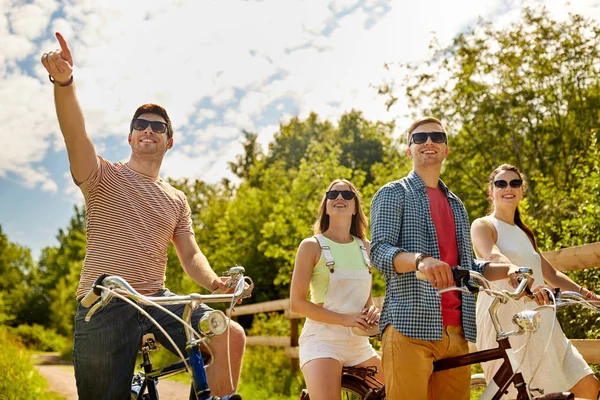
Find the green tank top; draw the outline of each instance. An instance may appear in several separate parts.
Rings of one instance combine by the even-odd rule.
[[[325,237],[324,238],[326,242],[330,247],[330,250],[335,261],[335,269],[361,270],[367,268],[359,245],[355,238],[351,243],[343,244],[337,243]],[[313,303],[324,303],[329,283],[329,276],[331,273],[329,269],[326,265],[326,261],[322,250],[321,255],[317,263],[314,268],[310,284],[310,298]]]

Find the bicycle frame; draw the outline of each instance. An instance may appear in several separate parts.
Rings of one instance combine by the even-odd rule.
[[[152,351],[153,344],[144,343],[142,347],[143,365],[145,374],[139,385],[135,399],[159,399],[156,385],[159,377],[169,376],[187,370],[189,364],[192,374],[192,394],[199,400],[211,400],[219,398],[211,396],[205,369],[204,361],[200,349],[200,344],[206,341],[212,334],[200,331],[198,335],[190,325],[193,312],[201,303],[209,303],[235,301],[247,297],[253,286],[252,284],[245,290],[245,279],[243,275],[244,267],[235,267],[230,269],[231,276],[237,277],[237,283],[233,294],[215,294],[207,295],[191,294],[187,296],[152,297],[143,296],[138,293],[122,278],[115,276],[101,276],[96,282],[92,291],[81,301],[91,302],[95,301],[94,297],[101,296],[101,300],[92,307],[85,318],[89,320],[95,311],[109,302],[115,296],[120,298],[134,306],[135,302],[158,305],[177,304],[186,304],[181,318],[184,322],[184,329],[186,337],[186,348],[189,358],[154,371],[148,352]],[[220,398],[223,400],[241,400],[240,396],[235,394]],[[147,389],[149,397],[144,396]],[[194,337],[199,335],[198,340]]]
[[[512,350],[508,338],[498,340],[498,348],[470,353],[460,356],[442,359],[434,362],[434,372],[475,364],[498,359],[503,359],[504,361],[497,373],[494,375],[493,382],[496,385],[489,384],[481,398],[488,398],[491,393],[495,393],[491,399],[495,400],[500,399],[508,386],[513,382],[518,392],[517,400],[525,399],[529,398],[526,388],[526,384],[521,373],[514,373],[512,363],[509,355]]]
[[[486,400],[498,400],[504,395],[510,384],[514,384],[517,391],[517,400],[526,400],[530,399],[525,380],[520,372],[515,373],[518,364],[513,355],[512,349],[508,337],[514,335],[529,332],[535,332],[537,328],[536,324],[535,315],[528,312],[516,314],[522,317],[518,323],[518,331],[504,332],[501,327],[496,312],[501,303],[507,302],[499,295],[494,293],[494,300],[488,309],[494,326],[496,330],[498,347],[494,349],[489,349],[454,357],[439,360],[434,363],[434,372],[493,360],[502,359],[503,363],[479,399]],[[486,290],[491,291],[488,282],[477,272],[463,270],[462,275],[455,274],[455,280],[459,286],[461,280],[466,289],[459,290],[472,292],[476,289],[467,282],[468,278],[474,278],[481,283]],[[545,396],[535,397],[541,399],[545,398],[564,399],[573,399],[573,394],[565,393],[552,393]],[[527,280],[522,280],[513,294],[504,293],[505,296],[516,298],[521,293],[526,290]],[[440,292],[458,289],[454,287],[445,289]]]
[[[504,332],[501,328],[496,312],[501,303],[506,302],[500,299],[507,296],[517,298],[526,288],[527,280],[523,280],[513,294],[494,292],[495,298],[489,309],[497,334],[498,348],[479,351],[463,355],[439,360],[434,363],[434,372],[455,368],[498,359],[503,359],[503,363],[479,399],[500,399],[512,383],[517,389],[517,400],[525,400],[530,399],[526,384],[521,373],[513,372],[519,367],[513,355],[512,349],[508,338],[512,335],[520,334],[524,331],[534,332],[536,323],[535,314],[519,313],[520,317],[517,331]],[[363,399],[385,399],[385,386],[373,378],[365,368],[350,367],[343,370],[342,387],[344,387],[344,380],[351,379],[350,383],[357,381],[363,382],[371,388],[362,391]],[[467,289],[463,289],[456,287],[445,289],[441,292],[449,290],[478,291],[479,289],[466,282],[472,277],[479,281],[486,290],[491,291],[489,285],[483,276],[473,271],[452,269],[457,285],[463,284]],[[582,305],[600,313],[600,306],[591,303],[575,292],[563,292],[560,297],[560,302],[555,305],[559,307],[571,304]],[[534,399],[574,399],[573,395],[567,392],[562,393],[550,393]]]

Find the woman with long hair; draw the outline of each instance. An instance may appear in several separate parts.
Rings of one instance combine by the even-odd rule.
[[[579,292],[589,300],[600,300],[597,294],[577,284],[564,274],[553,267],[538,249],[533,231],[522,221],[518,206],[526,191],[526,177],[514,166],[504,163],[494,170],[489,178],[488,191],[491,207],[490,214],[474,221],[471,227],[471,235],[475,253],[479,258],[496,262],[508,262],[532,269],[534,280],[533,289],[534,299],[525,298],[517,304],[508,304],[501,307],[498,313],[501,325],[505,329],[511,325],[512,316],[521,309],[532,309],[540,305],[551,302],[546,289],[560,288],[561,290]],[[552,310],[542,310],[540,328],[529,341],[528,346],[517,353],[517,362],[522,365],[520,369],[529,388],[540,388],[547,392],[572,391],[576,398],[597,399],[600,385],[594,374],[581,355],[565,336],[559,324],[554,321]],[[490,296],[480,293],[477,302],[477,346],[479,350],[497,347],[496,336],[488,310],[492,300]],[[482,363],[486,380],[490,382],[503,360]],[[516,350],[521,348],[527,341],[527,335],[510,336],[511,347]],[[508,282],[498,281],[497,284],[501,289],[512,290]],[[508,396],[516,397],[514,389]],[[556,327],[549,337],[554,322]]]
[[[342,366],[375,366],[378,370],[377,380],[383,381],[380,358],[369,343],[366,332],[377,328],[380,310],[374,306],[371,291],[372,280],[369,256],[369,243],[366,239],[367,221],[362,209],[359,193],[352,183],[342,178],[332,182],[322,197],[317,220],[314,225],[314,236],[304,239],[298,249],[291,284],[290,302],[292,311],[307,317],[299,340],[300,364],[311,400],[334,400],[340,398]]]

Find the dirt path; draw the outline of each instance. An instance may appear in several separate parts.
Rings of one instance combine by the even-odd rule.
[[[62,396],[67,400],[77,400],[77,395],[73,367],[72,365],[60,359],[57,353],[45,353],[33,355],[33,360],[35,367],[48,382],[48,391],[56,393]],[[169,380],[162,380],[159,385],[160,398],[164,400],[171,400],[188,399],[189,395],[189,386],[182,383]]]

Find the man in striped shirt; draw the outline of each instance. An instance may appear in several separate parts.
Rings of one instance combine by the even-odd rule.
[[[57,32],[60,49],[43,55],[42,62],[54,84],[54,96],[57,115],[66,145],[73,180],[80,188],[86,201],[86,254],[76,295],[79,301],[89,291],[95,279],[102,274],[123,276],[139,293],[146,295],[165,296],[171,294],[164,286],[168,244],[173,242],[183,269],[196,283],[210,290],[225,289],[225,284],[212,269],[195,241],[190,209],[185,195],[160,178],[159,170],[166,151],[173,146],[173,131],[171,122],[163,107],[153,104],[145,104],[135,111],[129,130],[128,141],[131,147],[131,157],[127,163],[112,163],[96,155],[95,147],[86,132],[83,115],[77,99],[73,79],[73,61],[66,40]],[[89,309],[80,304],[76,315],[73,356],[79,399],[128,399],[137,353],[143,334],[154,333],[157,340],[172,351],[171,345],[151,322],[134,308],[116,298],[94,315],[90,322],[82,321]],[[215,355],[213,367],[207,370],[210,385],[214,395],[223,396],[234,391],[229,382],[227,351],[227,335],[219,335],[212,340],[211,347]],[[238,382],[245,341],[244,330],[232,321],[230,329],[231,365],[235,386]],[[163,326],[176,341],[181,350],[185,352],[185,338],[182,325],[155,308],[149,306],[147,310]],[[203,313],[209,309],[205,306],[194,311],[195,326]],[[184,306],[170,306],[180,316]]]
[[[415,399],[469,399],[470,366],[432,373],[434,360],[468,353],[467,340],[474,342],[476,337],[474,296],[455,292],[445,293],[439,297],[437,290],[454,285],[450,266],[458,265],[483,273],[487,279],[494,280],[510,277],[512,283],[516,286],[516,266],[509,264],[490,263],[473,260],[471,248],[468,215],[461,200],[447,188],[440,178],[442,164],[449,152],[447,135],[440,121],[434,118],[426,118],[414,121],[407,133],[408,144],[407,155],[412,159],[413,169],[408,176],[383,186],[374,196],[371,207],[371,226],[372,230],[371,259],[375,267],[381,271],[386,281],[386,293],[380,319],[383,351],[382,363],[385,376],[387,398],[391,400],[409,397]],[[415,276],[417,270],[426,274],[428,281],[418,281]]]

